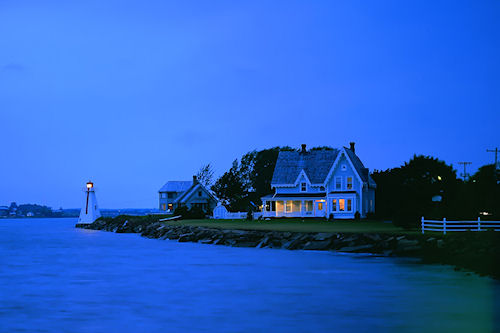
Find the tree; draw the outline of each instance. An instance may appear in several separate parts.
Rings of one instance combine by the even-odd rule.
[[[459,186],[455,170],[445,162],[429,156],[415,156],[401,167],[372,173],[372,176],[377,184],[376,197],[376,212],[379,217],[392,218],[395,224],[407,227],[417,226],[421,216],[433,218],[440,218],[452,216],[457,198]]]
[[[214,173],[212,165],[209,163],[201,167],[196,175],[198,181],[205,186],[209,188],[212,185]]]
[[[500,218],[500,184],[498,183],[497,172],[494,165],[491,164],[480,167],[476,173],[471,177],[467,183],[468,191],[469,195],[467,201],[471,203],[473,207],[473,214],[476,216],[483,211],[493,215],[493,217]]]
[[[246,189],[245,185],[241,176],[240,167],[237,159],[233,161],[232,166],[229,171],[225,172],[214,184],[211,189],[215,192],[218,198],[232,211],[237,211],[241,209],[242,204],[242,200],[245,196]]]

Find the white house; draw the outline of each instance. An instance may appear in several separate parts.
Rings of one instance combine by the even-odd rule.
[[[339,149],[327,150],[318,150],[306,151],[306,145],[302,145],[301,151],[283,151],[279,153],[272,179],[271,186],[276,192],[261,198],[263,202],[263,217],[330,217],[332,213],[335,219],[353,219],[357,211],[364,218],[368,212],[374,212],[375,202],[375,191],[376,185],[359,158],[355,153],[354,143],[350,143],[350,148],[343,147]]]

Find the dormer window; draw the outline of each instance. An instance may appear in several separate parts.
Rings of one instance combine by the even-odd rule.
[[[307,184],[304,182],[302,182],[301,185],[301,192],[305,192],[307,189]]]
[[[198,194],[199,197],[203,196],[202,195],[202,191],[199,191]]]

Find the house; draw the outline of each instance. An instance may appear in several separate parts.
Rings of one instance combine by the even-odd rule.
[[[0,206],[0,216],[8,216],[10,211],[9,212],[9,207],[5,206]]]
[[[174,208],[174,201],[184,193],[192,186],[193,182],[191,181],[168,181],[159,191],[159,209],[162,211],[173,212]]]
[[[336,219],[353,219],[357,211],[364,218],[368,212],[374,212],[375,202],[375,191],[376,185],[361,161],[355,153],[355,144],[351,143],[349,148],[343,147],[339,149],[327,150],[317,150],[307,151],[305,144],[300,151],[281,151],[278,156],[271,184],[276,193],[262,197],[263,205],[263,217],[332,217]]]
[[[211,191],[197,180],[197,176],[193,176],[193,181],[185,181],[167,182],[163,188],[159,191],[160,195],[160,210],[172,212],[178,207],[184,206],[190,209],[193,207],[198,207],[202,209],[206,212],[212,212],[217,205],[219,201]]]

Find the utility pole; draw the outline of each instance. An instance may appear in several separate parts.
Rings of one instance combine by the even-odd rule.
[[[490,149],[487,149],[487,152],[494,152],[495,154],[495,169],[498,171],[500,168],[499,164],[498,163],[498,153],[500,152],[499,148],[495,148],[494,150]]]
[[[467,165],[471,165],[473,163],[471,162],[467,162],[463,161],[465,162],[457,162],[462,165],[463,165],[464,169],[464,172],[460,175],[464,178],[463,179],[465,183],[467,177],[469,177],[469,174],[467,174],[466,169]]]

